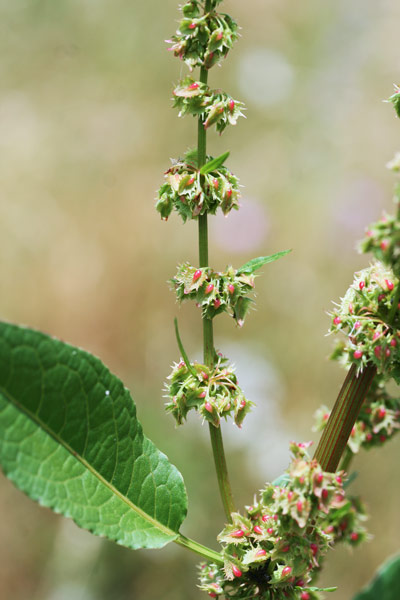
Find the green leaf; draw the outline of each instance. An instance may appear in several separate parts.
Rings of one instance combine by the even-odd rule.
[[[158,548],[177,538],[179,528],[186,514],[187,500],[182,477],[177,470],[143,433],[141,425],[137,419],[135,405],[127,389],[99,360],[88,353],[39,332],[0,322],[0,462],[4,472],[20,489],[42,505],[73,519],[79,526],[131,548]]]
[[[245,264],[237,270],[237,274],[245,273],[247,274],[251,274],[266,264],[273,262],[286,255],[291,252],[291,249],[287,249],[289,250],[281,251],[269,256],[260,257],[253,259]]]
[[[273,486],[284,487],[289,483],[290,479],[290,475],[287,473],[283,473],[274,480],[273,480],[272,484]]]
[[[354,597],[353,600],[398,600],[399,596],[400,582],[400,555],[396,555],[396,556],[389,558],[378,570],[372,582]]]
[[[200,174],[205,175],[217,169],[222,166],[228,157],[230,153],[229,150],[218,157],[215,158],[211,160],[202,166],[200,170]]]

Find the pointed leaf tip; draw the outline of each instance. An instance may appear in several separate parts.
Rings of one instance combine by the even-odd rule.
[[[200,174],[205,175],[217,169],[222,166],[229,156],[230,154],[229,150],[218,157],[215,158],[211,160],[201,167],[200,172]]]
[[[246,263],[241,267],[237,270],[237,274],[245,273],[246,274],[251,274],[266,264],[273,262],[286,255],[291,252],[291,248],[287,250],[281,251],[272,255],[261,257],[256,258]]]

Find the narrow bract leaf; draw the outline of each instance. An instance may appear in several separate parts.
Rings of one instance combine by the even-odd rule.
[[[266,264],[273,262],[286,255],[292,250],[288,249],[289,250],[281,251],[269,256],[260,257],[253,259],[245,264],[237,270],[237,274],[243,273],[250,274],[254,273],[257,270]]]
[[[379,568],[372,582],[354,597],[353,600],[398,600],[400,587],[400,554],[390,558]]]
[[[205,175],[217,169],[222,166],[228,157],[230,153],[229,150],[218,157],[215,158],[203,165],[200,170],[200,174]]]
[[[182,477],[177,470],[143,433],[136,415],[135,405],[127,389],[99,360],[88,353],[36,331],[0,322],[0,463],[4,472],[16,486],[42,505],[73,519],[79,526],[131,548],[159,548],[178,537],[178,530],[186,514],[187,500]]]

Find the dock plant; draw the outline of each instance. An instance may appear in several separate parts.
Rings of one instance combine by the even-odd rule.
[[[400,430],[400,394],[387,391],[388,381],[400,382],[400,182],[395,186],[395,212],[368,227],[358,249],[373,256],[370,264],[355,274],[351,286],[330,312],[330,332],[339,338],[332,356],[345,369],[344,381],[332,410],[325,405],[317,411],[315,429],[323,433],[314,453],[310,442],[292,441],[288,452],[288,468],[277,480],[267,483],[244,508],[235,506],[223,443],[221,423],[231,418],[238,427],[245,427],[248,412],[257,408],[239,385],[235,369],[214,338],[213,323],[216,318],[231,318],[232,326],[243,326],[255,302],[254,292],[259,271],[278,259],[290,260],[289,250],[274,248],[264,256],[249,259],[243,266],[228,265],[220,272],[210,264],[208,245],[208,219],[220,211],[229,218],[231,210],[240,210],[240,180],[229,168],[229,151],[214,157],[208,150],[208,133],[224,134],[245,115],[245,105],[225,91],[208,86],[209,71],[225,59],[238,38],[238,26],[234,18],[220,11],[222,0],[189,0],[182,5],[178,29],[168,42],[170,52],[189,69],[173,90],[173,104],[180,117],[193,116],[198,135],[191,148],[168,164],[156,197],[156,210],[163,221],[173,218],[198,222],[198,259],[194,265],[184,259],[168,282],[178,302],[191,302],[203,326],[203,356],[200,363],[190,359],[184,347],[176,319],[175,326],[178,351],[164,385],[165,408],[179,426],[184,426],[189,410],[198,413],[199,425],[208,427],[225,521],[216,534],[217,551],[179,533],[187,511],[187,497],[182,475],[143,433],[131,395],[122,382],[91,354],[37,331],[5,322],[0,324],[0,460],[3,472],[16,486],[40,504],[73,519],[80,527],[132,549],[161,547],[172,542],[200,556],[198,587],[209,597],[219,599],[312,600],[336,588],[318,588],[318,576],[332,548],[341,543],[356,547],[370,537],[365,527],[366,509],[362,500],[350,493],[351,461],[356,453],[385,445]],[[400,559],[394,560],[378,574],[389,588],[400,568]],[[400,87],[389,99],[400,117]],[[389,165],[395,174],[400,172],[400,160],[398,154]],[[370,587],[361,598],[374,598],[376,588]],[[378,595],[384,600],[393,596]]]

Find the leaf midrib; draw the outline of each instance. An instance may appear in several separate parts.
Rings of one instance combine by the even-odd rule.
[[[26,407],[22,405],[0,385],[0,393],[15,406],[19,411],[27,416],[37,425],[43,429],[46,433],[69,452],[73,456],[92,474],[116,496],[126,504],[131,509],[157,529],[166,535],[175,538],[179,537],[180,534],[170,529],[152,517],[119,491],[96,470],[76,451],[67,444],[63,439],[58,436],[51,430],[47,426],[36,414],[29,411]]]

